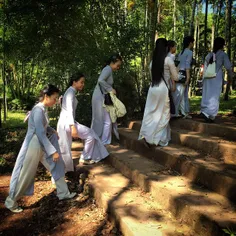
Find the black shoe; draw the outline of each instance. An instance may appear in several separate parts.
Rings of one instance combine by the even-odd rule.
[[[199,114],[203,117],[206,123],[213,123],[214,121],[206,116],[204,113]]]
[[[80,163],[84,165],[90,165],[95,164],[95,161],[91,160],[92,159],[86,160],[80,159],[79,162]]]
[[[151,145],[147,142],[145,138],[142,139],[142,140],[145,147],[150,149],[151,147]]]

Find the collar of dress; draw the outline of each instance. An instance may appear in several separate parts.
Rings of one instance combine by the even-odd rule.
[[[36,106],[38,106],[45,112],[46,111],[46,107],[42,104],[44,103],[39,102]]]
[[[73,87],[72,86],[70,87],[76,94],[77,90]]]

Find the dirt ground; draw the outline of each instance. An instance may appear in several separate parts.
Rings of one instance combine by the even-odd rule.
[[[223,125],[232,127],[236,127],[236,115],[226,115],[224,116],[218,115],[216,118],[214,123],[218,125]],[[190,114],[193,116],[193,120],[201,122],[204,122],[204,119],[202,118],[200,118],[199,114]]]
[[[120,231],[111,224],[106,213],[101,209],[97,207],[94,199],[90,196],[85,173],[77,173],[76,179],[68,179],[68,184],[71,191],[75,191],[80,194],[72,200],[64,201],[58,201],[55,192],[55,188],[51,183],[50,176],[45,171],[43,167],[39,168],[35,185],[35,192],[34,196],[23,198],[20,203],[24,210],[21,214],[14,214],[5,208],[3,204],[8,193],[11,173],[14,166],[15,160],[24,138],[25,132],[24,128],[17,130],[1,130],[0,141],[0,157],[8,162],[5,168],[0,167],[0,235],[13,236],[19,235],[26,236],[44,235],[83,236],[92,236],[96,235],[115,236],[121,235]],[[218,116],[215,123],[233,127],[236,127],[236,116]],[[196,114],[193,119],[203,122]]]
[[[19,151],[25,136],[26,130],[20,128],[18,129],[0,129],[0,235],[9,236],[31,236],[40,235],[86,236],[101,235],[116,236],[121,235],[117,229],[109,222],[107,214],[101,209],[97,207],[93,198],[89,195],[90,191],[86,182],[86,174],[82,168],[79,168],[75,178],[67,179],[70,190],[78,193],[78,196],[71,200],[63,201],[59,201],[56,196],[55,188],[51,183],[50,177],[43,166],[39,166],[36,178],[35,187],[35,195],[30,197],[24,197],[19,204],[25,209],[21,214],[14,214],[4,207],[4,202],[8,194],[10,179],[17,155]]]
[[[81,180],[81,174],[73,181],[68,181],[69,189],[78,192],[84,191],[72,200],[62,201],[58,200],[55,194],[55,189],[52,185],[49,176],[42,171],[42,173],[38,173],[35,185],[35,195],[30,197],[24,197],[19,204],[25,209],[21,214],[14,214],[5,208],[3,204],[8,193],[10,177],[10,174],[0,175],[0,235],[9,236],[14,236],[18,235],[27,236],[41,235],[70,236],[90,236],[97,235],[116,236],[121,235],[117,228],[112,225],[109,221],[106,213],[96,206],[94,199],[89,196],[89,190],[85,179],[85,185]]]

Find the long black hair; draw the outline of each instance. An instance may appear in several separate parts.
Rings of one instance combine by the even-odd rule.
[[[117,53],[118,54],[112,54],[114,55],[110,56],[108,60],[106,60],[104,67],[108,65],[110,65],[110,63],[113,63],[111,62],[116,63],[117,61],[121,61],[121,63],[123,59],[122,59],[121,55]]]
[[[168,50],[169,53],[171,51],[169,50],[177,45],[175,41],[171,40],[168,40],[167,44]]]
[[[183,51],[182,49],[181,55],[182,55],[185,49],[189,47],[189,44],[194,42],[194,37],[192,36],[186,36],[183,40]]]
[[[39,99],[40,102],[42,102],[45,96],[45,95],[50,96],[54,94],[55,93],[59,93],[60,91],[57,87],[51,84],[49,84],[43,88],[40,92]]]
[[[218,50],[222,49],[223,48],[225,44],[225,40],[221,37],[217,37],[216,39],[215,37],[213,48],[213,53],[216,54]],[[213,54],[209,61],[210,64],[214,63],[213,62]]]
[[[159,84],[161,82],[164,70],[164,62],[167,55],[167,40],[164,38],[158,38],[156,42],[156,46],[154,51],[153,53],[152,66],[151,70],[152,74],[152,87]]]
[[[69,86],[72,86],[73,84],[73,82],[77,82],[78,81],[83,77],[84,77],[84,74],[80,72],[77,72],[75,73],[70,77]]]

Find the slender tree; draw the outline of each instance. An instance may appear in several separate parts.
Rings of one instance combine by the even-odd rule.
[[[173,3],[173,38],[175,42],[176,38],[176,31],[177,17],[177,10],[176,3],[177,5],[176,0],[174,0]]]
[[[227,53],[229,57],[230,61],[231,59],[231,27],[232,11],[232,7],[233,1],[231,0],[226,0],[226,32],[226,39],[227,49]],[[229,99],[229,95],[230,87],[229,78],[227,84],[225,93],[224,98],[224,100],[228,101]]]
[[[2,71],[3,89],[3,111],[4,113],[3,118],[5,122],[7,118],[7,95],[6,90],[7,86],[6,79],[6,52],[5,48],[6,48],[5,42],[6,38],[6,5],[6,0],[3,0],[3,31],[2,42],[3,54]]]
[[[194,0],[193,3],[192,10],[192,14],[190,24],[189,35],[193,35],[194,33],[194,23],[196,8],[197,4],[197,0]]]
[[[205,13],[204,28],[204,54],[206,54],[208,50],[207,43],[207,34],[208,24],[207,26],[208,22],[208,0],[205,0]]]

